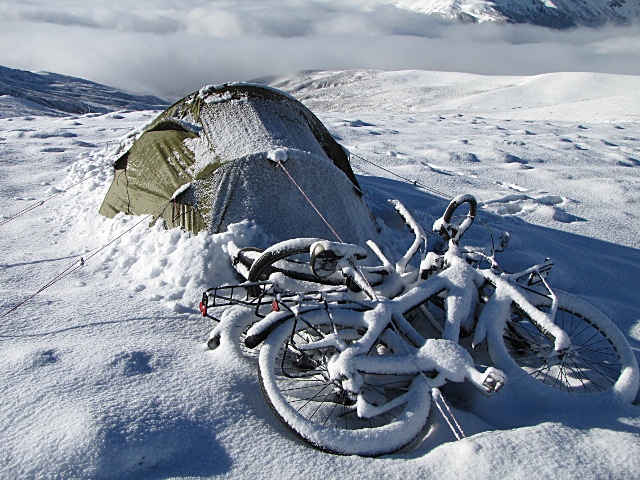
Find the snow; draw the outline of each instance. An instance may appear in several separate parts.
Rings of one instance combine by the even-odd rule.
[[[257,381],[255,360],[242,358],[237,343],[210,352],[204,345],[213,326],[196,308],[205,287],[237,283],[226,252],[230,245],[268,247],[270,240],[254,222],[239,223],[220,234],[195,236],[143,222],[109,244],[142,219],[120,215],[111,221],[96,214],[112,176],[109,166],[119,139],[154,118],[158,112],[122,112],[61,117],[37,116],[0,118],[0,213],[5,218],[60,189],[68,191],[0,227],[0,315],[33,293],[74,262],[106,246],[79,269],[3,318],[0,327],[0,383],[3,387],[0,478],[264,478],[277,471],[282,478],[339,478],[352,471],[364,477],[417,478],[630,478],[640,476],[640,420],[637,397],[633,404],[533,388],[525,379],[510,376],[502,392],[487,399],[467,383],[443,386],[443,395],[468,438],[457,442],[437,408],[430,409],[428,435],[411,449],[378,459],[333,456],[310,448],[289,434],[268,408]],[[640,131],[638,109],[640,78],[589,74],[558,74],[536,77],[482,77],[444,72],[308,72],[288,79],[293,93],[297,82],[309,84],[296,92],[347,149],[419,184],[410,184],[353,156],[352,165],[383,230],[377,240],[388,258],[395,262],[414,240],[395,213],[382,206],[388,198],[399,198],[427,231],[449,201],[420,188],[421,183],[449,197],[471,192],[480,202],[478,217],[490,227],[495,238],[505,229],[511,236],[510,246],[497,257],[503,267],[516,272],[551,257],[556,265],[548,278],[551,285],[578,295],[606,314],[628,339],[637,358],[640,345],[640,308],[636,289],[640,281],[640,197]],[[463,238],[475,246],[491,244],[486,226],[477,220]],[[315,89],[311,85],[330,78],[332,87]]]
[[[210,143],[209,147],[222,159],[227,160],[238,159],[284,147],[293,148],[314,154],[320,157],[325,157],[324,152],[307,125],[302,122],[296,114],[291,112],[291,104],[257,98],[250,99],[245,95],[238,99],[232,99],[230,93],[218,94],[209,89],[204,89],[200,94],[206,93],[206,103],[213,97],[214,108],[210,108],[201,118],[206,137]],[[211,155],[198,155],[199,150],[196,150],[196,157],[193,169],[196,175],[212,161]]]
[[[267,152],[267,158],[275,163],[279,163],[284,162],[288,159],[288,154],[286,149],[285,149],[279,148],[281,149],[270,150],[272,151]]]
[[[494,21],[499,22],[534,23],[540,25],[565,28],[580,25],[596,26],[608,22],[629,22],[639,14],[638,5],[625,5],[625,2],[608,2],[604,0],[591,0],[580,2],[580,6],[569,0],[412,0],[397,0],[394,4],[401,8],[414,11],[467,21],[482,22]]]

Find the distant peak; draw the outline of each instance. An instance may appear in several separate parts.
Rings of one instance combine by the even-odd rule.
[[[636,0],[583,0],[579,1],[571,0],[398,0],[393,3],[400,8],[425,14],[463,21],[483,22],[526,23],[555,28],[567,28],[577,26],[598,26],[609,22],[618,23],[627,23],[640,17],[640,2]]]

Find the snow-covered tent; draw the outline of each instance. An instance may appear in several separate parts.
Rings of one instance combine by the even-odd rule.
[[[165,220],[169,228],[180,226],[195,233],[204,230],[214,233],[224,230],[229,224],[248,219],[253,220],[278,240],[299,237],[318,237],[336,239],[327,222],[344,241],[361,244],[376,235],[375,222],[363,198],[344,149],[337,143],[314,114],[292,97],[273,89],[247,83],[207,87],[182,99],[165,111],[140,133],[114,164],[115,176],[99,212],[110,218],[120,212],[137,215],[154,213]],[[299,190],[304,192],[326,221],[314,209]],[[276,161],[283,161],[282,169]]]

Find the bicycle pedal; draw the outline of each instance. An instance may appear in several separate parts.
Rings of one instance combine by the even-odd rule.
[[[220,338],[219,334],[217,334],[209,339],[207,342],[207,346],[210,350],[214,350],[220,346]]]
[[[487,390],[488,393],[499,392],[506,382],[507,378],[506,374],[500,370],[493,367],[489,367],[484,373],[483,385]]]

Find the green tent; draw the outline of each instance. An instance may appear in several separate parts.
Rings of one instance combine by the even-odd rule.
[[[362,243],[376,235],[376,224],[361,196],[359,187],[345,151],[311,112],[294,98],[282,92],[262,86],[246,84],[208,86],[182,99],[162,113],[127,146],[114,165],[116,174],[100,209],[102,215],[113,217],[120,212],[136,215],[153,213],[164,219],[168,228],[181,227],[195,233],[204,230],[213,233],[225,230],[229,225],[246,219],[253,220],[277,240],[299,237],[319,237],[335,239],[334,229],[345,242]]]

